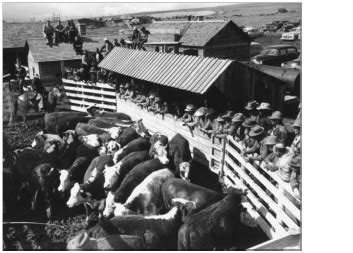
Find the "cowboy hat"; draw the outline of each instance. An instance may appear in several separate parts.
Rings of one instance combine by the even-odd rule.
[[[195,106],[192,104],[188,104],[185,109],[186,112],[190,112],[195,110]]]
[[[278,143],[276,144],[275,144],[273,148],[275,152],[275,150],[281,151],[284,151],[285,149],[285,147],[283,143]]]
[[[210,116],[214,114],[215,112],[216,111],[212,108],[208,108],[206,114],[206,116]]]
[[[256,125],[257,126],[252,127],[249,133],[249,136],[252,137],[258,136],[262,134],[264,132],[264,128],[260,126]]]
[[[277,137],[275,136],[268,136],[265,141],[266,145],[273,145],[277,144]]]
[[[149,99],[151,99],[155,98],[155,95],[153,94],[152,93],[149,97]]]
[[[205,107],[202,107],[198,108],[194,114],[194,116],[199,116],[197,117],[204,116],[207,112],[207,108]]]
[[[234,114],[234,115],[232,119],[232,122],[243,122],[245,120],[245,116],[241,113],[238,113]]]
[[[271,116],[270,118],[269,116],[269,119],[274,120],[281,120],[282,118],[282,113],[279,111],[274,111]]]
[[[296,127],[300,128],[301,126],[301,120],[300,119],[296,119],[293,124],[292,127]]]
[[[250,128],[254,127],[256,125],[256,121],[250,118],[247,118],[242,124],[243,127]]]
[[[224,118],[223,118],[219,116],[220,117],[217,117],[216,121],[220,123],[224,123],[225,122]]]
[[[234,116],[234,112],[230,110],[228,110],[225,115],[222,116],[223,119],[230,119]]]
[[[251,110],[256,109],[257,105],[258,107],[258,102],[256,100],[252,100],[251,102],[250,100],[244,108],[247,110]]]
[[[294,167],[301,167],[301,158],[298,156],[294,157],[293,157],[290,162],[289,165],[289,166]]]
[[[258,110],[271,110],[270,105],[269,103],[263,102],[262,102],[259,107],[255,108]]]

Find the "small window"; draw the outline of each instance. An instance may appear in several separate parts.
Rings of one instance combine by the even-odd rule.
[[[290,54],[296,54],[297,52],[298,51],[294,48],[289,48],[287,50],[289,55]]]
[[[285,49],[281,49],[280,51],[280,55],[286,55],[287,54],[287,50]]]

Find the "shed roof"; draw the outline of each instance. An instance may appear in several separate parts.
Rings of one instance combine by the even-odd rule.
[[[47,45],[44,39],[31,39],[33,40],[28,40],[29,50],[31,53],[35,62],[46,62],[55,61],[70,60],[81,59],[82,57],[81,55],[77,55],[73,49],[72,44],[66,43],[59,43],[58,45],[54,45],[52,48]],[[104,38],[96,37],[89,38],[84,38],[83,48],[84,50],[95,51],[97,47],[101,47],[103,44]],[[107,38],[112,41],[113,36]]]
[[[99,65],[99,67],[124,75],[135,78],[170,87],[190,91],[196,93],[203,94],[210,88],[231,64],[234,61],[228,60],[223,60],[215,58],[207,58],[174,54],[151,52],[127,49],[116,47],[102,61]]]

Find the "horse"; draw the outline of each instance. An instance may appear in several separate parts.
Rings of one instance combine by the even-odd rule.
[[[44,94],[36,93],[32,85],[26,87],[29,89],[22,94],[18,96],[13,105],[13,110],[9,121],[9,125],[12,125],[16,118],[18,110],[21,114],[25,124],[27,120],[27,115],[30,109],[34,109],[36,112],[39,110],[38,101],[36,101],[37,96],[39,95],[43,97],[43,109],[48,112],[53,112],[57,104],[58,99],[61,99],[61,94],[57,86],[52,87],[48,93]]]

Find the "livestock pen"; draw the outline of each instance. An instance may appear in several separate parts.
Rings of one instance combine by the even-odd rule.
[[[69,99],[70,105],[72,110],[83,111],[87,106],[95,104],[103,110],[113,110],[126,113],[131,116],[133,120],[143,119],[144,125],[148,128],[151,133],[159,132],[166,135],[171,138],[178,133],[185,137],[189,141],[190,147],[194,160],[209,166],[212,171],[222,176],[227,185],[247,190],[247,199],[243,204],[248,213],[269,239],[268,244],[270,248],[282,247],[286,246],[296,249],[300,249],[300,237],[297,236],[301,231],[301,200],[295,197],[289,184],[282,181],[276,173],[265,170],[261,164],[252,164],[245,161],[240,153],[242,147],[240,142],[236,142],[229,136],[225,139],[211,139],[196,128],[192,132],[188,127],[184,126],[170,114],[162,115],[156,115],[146,110],[142,109],[132,102],[123,100],[115,93],[115,89],[107,84],[97,83],[94,85],[78,82],[63,79],[64,88]],[[260,249],[266,249],[266,244],[262,244]]]

